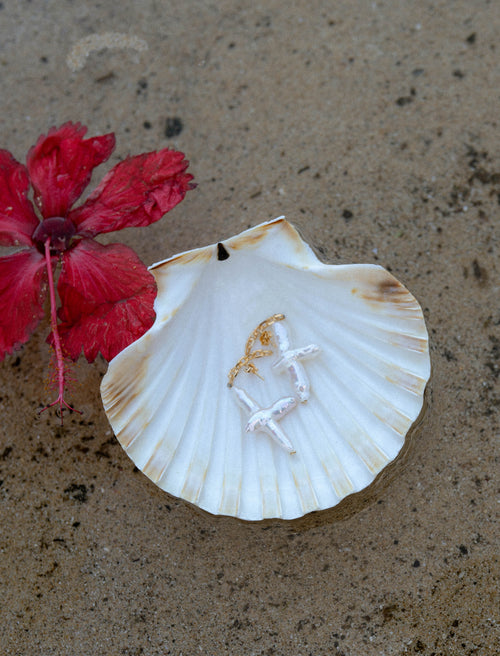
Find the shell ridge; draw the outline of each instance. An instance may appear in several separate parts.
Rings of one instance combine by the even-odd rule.
[[[345,386],[342,380],[330,371],[330,380],[337,381],[336,388],[336,394],[338,399],[339,413],[345,422],[350,424],[348,429],[343,431],[338,431],[344,442],[361,462],[371,477],[373,478],[373,471],[374,467],[379,467],[381,463],[387,463],[390,459],[386,453],[382,451],[363,425],[356,418],[356,413],[353,411],[352,404],[349,400],[349,395],[345,393]],[[324,381],[328,380],[322,368],[319,368],[318,374]],[[357,405],[363,405],[356,399]],[[354,436],[355,434],[358,441],[357,445]],[[369,460],[371,456],[374,460]]]
[[[269,441],[269,458],[266,463],[266,465],[270,470],[272,467],[272,473],[264,479],[261,475],[260,482],[261,486],[264,510],[268,517],[282,516],[282,511],[281,498],[278,481],[276,458],[276,452],[279,447]],[[269,499],[268,504],[270,507],[266,512],[266,500]],[[271,484],[267,486],[268,480],[271,480]]]
[[[191,497],[192,502],[196,502],[200,497],[207,478],[208,471],[213,460],[212,456],[215,440],[218,411],[221,402],[220,398],[216,398],[213,402],[211,411],[204,416],[204,423],[206,427],[206,433],[197,432],[194,436],[190,449],[189,465],[182,489],[184,493],[187,488],[189,480],[198,476],[200,483],[196,491],[196,495]],[[203,371],[208,372],[213,372],[217,371],[217,350],[208,348],[208,353],[213,355],[204,364]],[[204,395],[198,399],[201,415],[213,393],[213,388],[210,386],[205,386]],[[208,342],[213,338],[213,331],[214,322],[210,321],[210,331],[208,335]]]
[[[367,302],[356,287],[352,286],[356,284],[356,277],[347,280],[337,275],[337,270],[341,265],[323,265],[325,275],[317,274],[323,287],[328,288],[335,283],[336,301],[336,306],[345,308],[349,314],[357,313],[360,319],[368,324],[386,317],[401,320],[402,317],[409,321],[417,320],[423,323],[423,315],[420,304],[408,291],[408,297],[412,300],[404,303],[390,298],[378,301],[377,305]],[[355,267],[358,265],[344,265],[348,267]],[[392,309],[396,312],[388,312]],[[366,314],[369,308],[369,315]]]
[[[347,488],[349,493],[353,491],[354,487],[337,454],[334,446],[335,438],[332,433],[338,434],[338,428],[329,410],[316,395],[308,403],[308,425],[312,423],[311,418],[315,421],[317,429],[313,431],[314,439],[310,441],[316,452],[316,456],[334,492],[340,501],[347,494],[338,486],[338,482],[333,478],[334,472],[341,473],[344,481],[344,489]],[[325,415],[332,417],[332,421],[325,420]],[[302,434],[305,434],[305,421],[304,419]]]
[[[276,465],[274,455],[274,451],[279,447],[265,437],[260,435],[255,435],[254,440],[260,439],[265,440],[265,446],[258,452],[257,457],[259,468],[259,485],[264,518],[277,517],[282,516],[281,500],[276,483],[277,478],[276,471]],[[267,474],[271,468],[272,472]]]
[[[362,487],[367,474],[366,467],[363,462],[363,470],[362,474],[363,480],[356,480],[354,476],[346,474],[353,457],[360,461],[357,451],[352,445],[348,437],[346,437],[339,423],[338,417],[342,413],[332,414],[330,407],[324,403],[322,399],[318,397],[317,402],[321,406],[323,413],[329,417],[333,430],[328,431],[327,435],[331,435],[332,449],[335,457],[340,464],[340,468],[347,483],[349,491],[347,493],[340,496],[341,499],[348,494],[354,493]],[[342,412],[346,411],[342,407],[339,401],[339,406]],[[359,470],[355,473],[359,476]],[[335,444],[335,449],[332,445]],[[359,462],[357,468],[359,469]]]
[[[292,473],[302,513],[303,514],[319,509],[320,505],[312,482],[302,460],[296,462],[292,469]],[[293,516],[297,516],[296,512]]]
[[[297,451],[301,461],[301,481],[307,481],[309,486],[309,496],[307,500],[302,493],[302,485],[299,489],[299,496],[303,512],[308,512],[306,508],[311,508],[311,498],[314,499],[315,509],[327,507],[334,501],[332,497],[339,498],[325,469],[322,465],[322,455],[317,432],[311,433],[315,438],[309,437],[307,427],[310,427],[311,419],[311,414],[314,415],[314,411],[310,409],[314,401],[310,398],[307,408],[301,408],[302,412],[298,412],[295,420],[297,425],[294,432],[300,434],[300,448],[297,444]],[[323,454],[325,449],[325,444],[322,444]],[[294,466],[294,474],[299,467]],[[328,445],[327,452],[331,450]]]
[[[197,262],[191,269],[179,264],[166,264],[162,267],[151,271],[157,284],[157,294],[154,303],[156,318],[154,323],[149,332],[154,334],[160,332],[176,315],[181,308],[185,307],[193,291],[203,278],[207,267],[211,260]]]
[[[205,449],[199,449],[199,443],[207,435],[203,432],[208,424],[204,415],[205,402],[212,394],[212,386],[203,385],[211,371],[216,371],[217,351],[210,346],[214,331],[214,322],[210,320],[203,322],[196,319],[196,315],[191,322],[196,325],[194,338],[190,340],[191,345],[189,359],[189,364],[186,368],[186,378],[189,379],[190,396],[189,412],[184,414],[185,420],[182,426],[178,430],[179,437],[175,451],[163,474],[165,484],[172,485],[172,490],[178,490],[179,495],[187,494],[187,485],[192,476],[193,468],[195,464],[194,456],[203,454]],[[203,316],[205,311],[211,312],[211,297],[200,292],[196,301],[199,316]],[[191,431],[191,438],[187,428],[195,424],[198,418],[203,418],[203,431]],[[194,493],[189,493],[185,498],[194,503],[199,496],[199,489]],[[186,463],[184,470],[186,475],[181,479],[176,472],[183,469],[179,460]],[[200,478],[200,488],[206,476],[206,471]],[[217,401],[212,410],[212,415],[216,413]],[[203,354],[207,355],[203,362]],[[189,437],[185,437],[187,431]]]
[[[178,379],[185,367],[186,363],[176,349],[172,349],[159,364],[155,360],[153,368],[149,358],[144,378],[151,377],[154,384],[150,386],[151,390],[145,403],[136,398],[133,403],[129,403],[130,407],[127,418],[130,425],[134,415],[148,413],[144,423],[146,427],[150,424],[151,419],[159,409],[163,407]],[[169,338],[171,342],[176,342],[183,338],[182,328],[175,319],[171,321]],[[153,332],[153,328],[147,335],[153,348],[157,349],[164,338],[162,331]],[[127,449],[132,446],[138,436],[136,434],[127,444]],[[126,402],[124,412],[128,411]],[[158,390],[157,394],[153,394],[154,390]],[[139,339],[145,339],[146,335]]]
[[[103,394],[105,410],[111,418],[111,419],[120,418],[122,424],[126,425],[127,423],[126,419],[120,416],[120,410],[122,410],[123,402],[122,398],[118,397],[128,396],[128,393],[133,391],[134,387],[134,381],[130,380],[125,382],[118,390],[116,385],[115,387],[110,385],[103,390],[102,394]],[[123,428],[123,426],[116,430],[117,435]]]
[[[335,305],[334,309],[336,321],[340,322],[350,329],[361,324],[369,328],[376,328],[380,333],[387,334],[395,334],[394,331],[388,328],[385,319],[388,316],[384,313],[371,312],[368,319],[366,312],[366,307],[359,317],[353,312],[351,307],[342,304],[342,300],[335,299]],[[410,338],[421,339],[427,339],[428,335],[425,326],[423,316],[420,310],[420,316],[418,322],[422,330],[418,332],[407,330],[402,331],[398,330],[397,334],[401,333]],[[331,318],[326,309],[316,306],[310,296],[305,295],[301,295],[300,300],[316,314],[321,314],[326,318]],[[348,323],[345,318],[340,318],[339,314],[350,317],[352,323]],[[401,321],[401,317],[397,317],[397,321]],[[393,328],[394,322],[390,322]],[[416,321],[416,319],[411,319],[411,321]]]
[[[226,432],[225,455],[224,464],[224,483],[219,508],[220,514],[229,514],[230,509],[234,515],[238,516],[240,512],[241,487],[242,483],[241,479],[242,459],[241,431],[239,434],[239,440],[232,440],[233,430],[231,426]],[[225,394],[222,402],[226,408],[234,400],[230,398],[230,394]],[[239,462],[235,467],[235,460]]]
[[[137,391],[136,378],[132,373],[136,374],[141,381],[145,376],[145,371],[147,367],[147,359],[144,355],[141,345],[137,345],[133,350],[130,345],[110,362],[107,373],[101,383],[101,393],[105,410],[110,418],[116,437],[127,425],[127,419],[122,413],[127,410],[127,405],[134,406],[141,390]],[[120,371],[120,363],[125,370],[114,376],[111,374],[116,370]]]
[[[380,392],[380,384],[370,381],[366,375],[362,377],[361,372],[368,372],[381,379],[386,382],[377,370],[372,368],[366,364],[366,361],[361,360],[355,351],[350,351],[348,356],[346,348],[339,341],[335,341],[335,349],[331,356],[338,361],[332,366],[337,370],[343,369],[348,371],[351,378],[357,380],[357,385],[353,385],[353,394],[361,401],[361,389],[365,389],[373,397],[372,401],[373,407],[384,406],[389,406],[397,416],[401,418],[404,422],[411,422],[412,416],[407,414],[399,405],[396,405],[393,398],[395,391],[391,389],[391,395],[384,398]],[[420,413],[421,405],[415,415],[415,418]],[[323,332],[323,328],[318,328],[318,331]],[[377,403],[373,403],[374,399]],[[352,363],[355,362],[356,366]]]
[[[263,506],[262,499],[259,494],[259,482],[257,476],[251,476],[250,472],[259,470],[258,455],[258,451],[250,439],[243,439],[241,443],[242,455],[242,463],[244,462],[245,466],[241,471],[241,480],[239,512],[238,516],[244,519],[254,520],[262,517]],[[254,508],[249,508],[249,503],[250,499],[252,503],[256,502]],[[240,412],[239,419],[243,419]],[[260,438],[257,434],[254,438]]]
[[[421,411],[422,403],[421,395],[416,394],[413,390],[405,391],[404,398],[401,392],[384,374],[394,368],[397,374],[398,367],[391,366],[388,357],[382,358],[379,353],[368,348],[366,338],[362,340],[351,331],[337,329],[336,321],[331,321],[328,334],[325,327],[321,322],[317,322],[315,329],[317,333],[324,337],[324,341],[316,340],[323,344],[331,343],[332,352],[336,354],[341,359],[343,367],[347,367],[353,376],[377,397],[377,405],[390,405],[396,414],[407,423],[416,418]],[[360,377],[363,370],[376,376],[377,381],[372,381],[366,376]],[[382,397],[380,389],[387,389],[388,397]],[[312,361],[309,365],[313,371],[316,365]],[[348,348],[348,346],[354,344],[354,348]],[[357,367],[353,366],[353,362],[357,362]],[[357,385],[354,392],[359,391]],[[423,380],[419,376],[417,380]],[[343,342],[347,342],[347,346]]]
[[[411,371],[398,365],[397,369],[377,352],[367,348],[366,340],[362,340],[351,332],[335,330],[335,343],[338,348],[346,353],[349,353],[349,357],[358,363],[358,367],[366,368],[371,373],[380,379],[388,382],[392,385],[402,384],[396,383],[390,379],[391,373],[394,377],[394,371],[399,372],[404,376],[418,383],[417,390],[407,381],[404,389],[417,399],[421,396],[422,384],[426,382],[422,377]],[[323,335],[325,330],[320,329]],[[328,337],[333,338],[330,332]],[[344,346],[339,345],[344,342]]]
[[[403,412],[399,407],[394,404],[392,396],[386,395],[385,399],[380,393],[378,389],[365,379],[359,375],[359,368],[353,366],[346,357],[342,354],[339,348],[336,357],[337,361],[341,363],[340,369],[344,366],[344,371],[347,370],[350,376],[350,381],[357,381],[357,385],[353,385],[352,393],[359,403],[362,406],[372,415],[376,417],[383,425],[384,429],[389,428],[399,435],[403,434],[397,427],[398,422],[404,424],[406,429],[412,422],[412,418]],[[385,408],[385,413],[377,414],[376,409]],[[378,440],[369,434],[373,442],[378,445]],[[418,416],[420,410],[414,415]],[[387,457],[390,454],[384,452]]]
[[[372,409],[364,403],[363,396],[358,393],[354,394],[353,403],[349,402],[350,385],[346,385],[346,377],[337,373],[339,367],[336,366],[335,357],[333,357],[328,364],[317,366],[315,373],[316,378],[321,380],[326,383],[329,377],[334,381],[335,387],[335,394],[337,394],[339,399],[339,406],[343,413],[348,413],[351,418],[353,424],[373,446],[378,446],[372,435],[365,427],[361,420],[364,413],[372,416]],[[384,431],[391,427],[385,423],[381,422]],[[339,416],[330,414],[332,421]],[[389,454],[383,453],[386,458]],[[360,407],[364,412],[360,413]]]
[[[356,337],[359,341],[359,348],[370,354],[375,354],[382,359],[390,357],[391,364],[397,364],[397,360],[399,360],[410,351],[415,354],[416,361],[421,365],[429,361],[428,350],[422,351],[413,351],[400,344],[391,343],[389,340],[384,338],[386,331],[379,331],[383,334],[377,334],[376,332],[370,333],[370,340],[371,350],[366,348],[367,342],[367,334],[361,331],[357,323],[348,323],[336,316],[333,320],[339,327],[343,327],[352,337]],[[382,347],[384,355],[378,355]],[[394,358],[397,354],[400,358]]]
[[[154,446],[150,451],[145,472],[153,481],[162,481],[166,471],[174,458],[182,435],[180,427],[174,427],[172,423],[185,421],[182,430],[184,430],[194,398],[187,404],[179,402],[184,396],[189,385],[190,369],[192,364],[196,357],[194,348],[190,350],[187,360],[183,360],[174,348],[172,358],[167,358],[157,370],[154,379],[156,386],[160,391],[156,396],[154,405],[149,415],[155,418],[147,426],[143,434],[145,439],[152,438],[158,431],[159,437],[156,437]],[[136,451],[139,446],[134,439],[127,448],[127,453]],[[162,459],[162,463],[158,470],[153,473],[153,467],[157,459]],[[177,359],[175,372],[170,371],[173,358]],[[195,325],[195,336],[202,329],[198,321]],[[176,333],[181,331],[176,321],[174,337]],[[171,342],[176,343],[174,338]]]
[[[223,304],[217,311],[217,320],[212,320],[211,336],[214,341],[210,349],[213,354],[213,363],[212,368],[221,378],[214,383],[219,391],[214,403],[213,413],[210,420],[211,427],[210,434],[211,438],[209,446],[205,448],[205,464],[203,476],[204,484],[199,496],[201,506],[215,514],[223,502],[223,493],[211,497],[210,487],[215,488],[220,482],[222,485],[227,476],[224,471],[224,466],[216,466],[216,460],[213,456],[219,444],[226,453],[229,449],[233,458],[236,451],[236,445],[231,442],[233,434],[224,421],[224,417],[230,417],[229,423],[238,425],[239,432],[239,450],[241,450],[241,444],[243,425],[239,426],[239,408],[231,397],[226,378],[229,369],[217,365],[217,358],[221,359],[221,350],[227,342],[230,335],[233,317],[232,308],[227,304]],[[241,455],[239,461],[240,477],[237,485],[241,490]],[[226,414],[222,411],[216,412],[223,409],[229,410]],[[239,499],[236,507],[239,514]],[[208,305],[214,305],[211,298]],[[213,393],[212,386],[209,393]]]
[[[251,451],[255,453],[255,474],[250,473],[250,470],[242,469],[242,487],[250,485],[258,494],[264,517],[282,517],[281,497],[276,483],[280,456],[291,457],[287,454],[281,453],[281,448],[271,440],[269,436],[259,432],[243,432],[248,418],[242,410],[238,409],[242,422],[241,427],[246,452]],[[258,404],[262,407],[268,407],[280,395],[275,389],[273,398],[273,386],[271,380],[271,376],[263,371],[267,363],[264,363],[265,358],[259,362],[259,370],[263,380],[258,379],[249,374],[242,373],[241,386],[248,391]],[[287,416],[279,423],[286,434],[286,424]],[[257,485],[250,483],[249,478],[252,474],[256,477]]]
[[[192,398],[190,403],[186,405],[186,410],[184,414],[184,423],[183,427],[178,429],[178,439],[174,445],[174,441],[170,442],[171,448],[168,458],[164,458],[162,466],[159,471],[157,481],[161,481],[163,486],[164,484],[163,480],[168,470],[171,466],[177,454],[178,449],[186,430],[186,427],[189,421],[191,414],[190,412],[196,399]],[[172,414],[169,423],[165,426],[164,433],[164,441],[169,433],[169,429],[173,416]],[[146,471],[145,467],[144,471]]]
[[[183,376],[180,381],[182,383],[185,378],[185,363],[179,358],[173,371],[170,366],[169,374],[166,378],[166,386],[160,385],[161,393],[156,396],[154,405],[148,408],[147,418],[145,424],[146,428],[149,427],[151,419],[154,416],[158,409],[163,407],[165,399],[169,398],[170,391],[174,389],[174,396],[178,396],[180,393],[175,391],[175,387],[180,387],[175,383],[179,383],[178,376]],[[134,414],[145,414],[145,404],[137,402],[134,408],[134,412],[130,414],[129,419],[130,423]],[[154,377],[155,381],[163,379],[164,370],[168,369],[167,363],[171,364],[171,360],[167,359],[163,365],[160,372],[157,372]],[[140,434],[135,436],[128,442],[127,449],[134,445]],[[144,436],[144,427],[142,433]],[[150,397],[147,401],[151,401]],[[174,413],[172,409],[171,415]]]
[[[150,422],[158,409],[162,404],[162,400],[168,397],[168,393],[173,386],[173,382],[176,376],[182,369],[180,363],[178,367],[174,372],[174,375],[168,379],[170,383],[163,391],[164,391],[163,397],[156,402],[155,405],[148,409],[146,415],[145,405],[138,402],[134,404],[130,404],[130,411],[128,414],[128,422],[129,426],[133,425],[134,419],[142,416],[143,420],[142,430],[129,439],[126,445],[127,453],[133,446],[135,449],[137,440],[142,436],[145,440],[147,437],[147,433]]]
[[[422,318],[422,309],[417,299],[406,287],[379,265],[365,264],[327,264],[318,260],[318,264],[303,270],[308,273],[312,273],[326,284],[334,283],[338,291],[342,291],[343,295],[346,299],[355,300],[366,311],[366,304],[377,304],[382,307],[390,307],[396,310],[400,308],[409,314],[417,313]],[[377,293],[378,289],[375,285],[375,281],[365,279],[368,272],[376,272],[380,277],[379,284],[382,283],[381,291]],[[394,317],[400,317],[399,311]],[[389,292],[384,292],[385,288]]]

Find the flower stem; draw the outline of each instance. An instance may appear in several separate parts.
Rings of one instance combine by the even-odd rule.
[[[50,236],[44,243],[46,265],[48,277],[50,303],[51,309],[51,325],[56,361],[58,396],[56,400],[42,409],[40,414],[49,408],[58,404],[60,410],[61,426],[63,423],[63,407],[81,414],[81,412],[71,407],[64,399],[64,394],[66,383],[66,372],[60,338],[58,331],[55,288],[50,251]]]

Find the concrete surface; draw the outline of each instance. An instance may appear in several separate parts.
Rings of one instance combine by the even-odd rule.
[[[36,415],[49,398],[43,384],[49,358],[43,325],[28,344],[1,364],[0,493],[0,653],[7,655],[301,655],[490,655],[498,652],[498,477],[500,314],[498,265],[500,200],[499,63],[500,2],[483,0],[253,2],[220,0],[216,2],[7,0],[0,3],[0,145],[20,158],[49,126],[71,120],[84,122],[92,135],[114,130],[118,144],[109,166],[128,155],[169,146],[185,151],[199,186],[180,205],[156,225],[106,237],[132,245],[147,264],[184,250],[226,238],[250,226],[284,213],[328,262],[377,262],[388,268],[421,300],[432,343],[433,374],[427,416],[391,481],[357,512],[320,514],[298,522],[251,524],[208,516],[156,489],[130,462],[114,438],[100,404],[99,384],[107,363],[78,363],[72,400],[85,414],[68,418],[62,430],[54,414]]]

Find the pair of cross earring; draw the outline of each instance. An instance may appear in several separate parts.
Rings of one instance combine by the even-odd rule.
[[[250,416],[245,428],[246,432],[264,432],[284,449],[291,454],[295,453],[294,447],[277,422],[297,406],[297,400],[303,403],[308,400],[310,393],[310,384],[305,370],[301,360],[313,357],[319,353],[319,347],[313,344],[301,348],[291,349],[287,330],[282,321],[285,315],[275,315],[261,323],[248,340],[245,355],[231,371],[229,375],[229,385],[234,391],[237,402]],[[279,352],[279,356],[272,366],[275,371],[288,373],[295,391],[295,396],[284,397],[279,399],[270,406],[262,408],[250,397],[246,391],[233,385],[234,379],[241,368],[258,375],[255,365],[251,362],[254,358],[269,355],[273,352],[259,349],[252,352],[252,345],[258,336],[264,345],[270,343],[270,336],[267,329],[272,323],[275,337]]]

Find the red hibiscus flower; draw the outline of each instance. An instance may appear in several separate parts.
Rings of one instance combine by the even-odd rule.
[[[96,235],[133,226],[145,226],[158,220],[184,198],[186,191],[193,187],[191,175],[186,173],[188,164],[182,153],[166,149],[131,157],[116,165],[81,206],[73,208],[75,202],[89,183],[93,169],[110,157],[115,145],[114,133],[84,140],[87,128],[79,124],[67,123],[60,127],[50,129],[28,153],[26,168],[6,150],[0,150],[0,246],[21,246],[17,252],[0,258],[0,360],[27,341],[44,315],[44,303],[48,292],[51,306],[51,333],[48,338],[55,351],[58,398],[50,406],[58,404],[62,415],[63,407],[71,408],[62,397],[67,380],[64,358],[76,361],[82,352],[90,363],[100,353],[109,360],[149,329],[155,318],[153,304],[156,294],[155,280],[133,250],[121,244],[102,245],[94,239]],[[60,306],[57,310],[54,275],[60,269],[57,285]],[[34,204],[27,197],[31,181]]]

